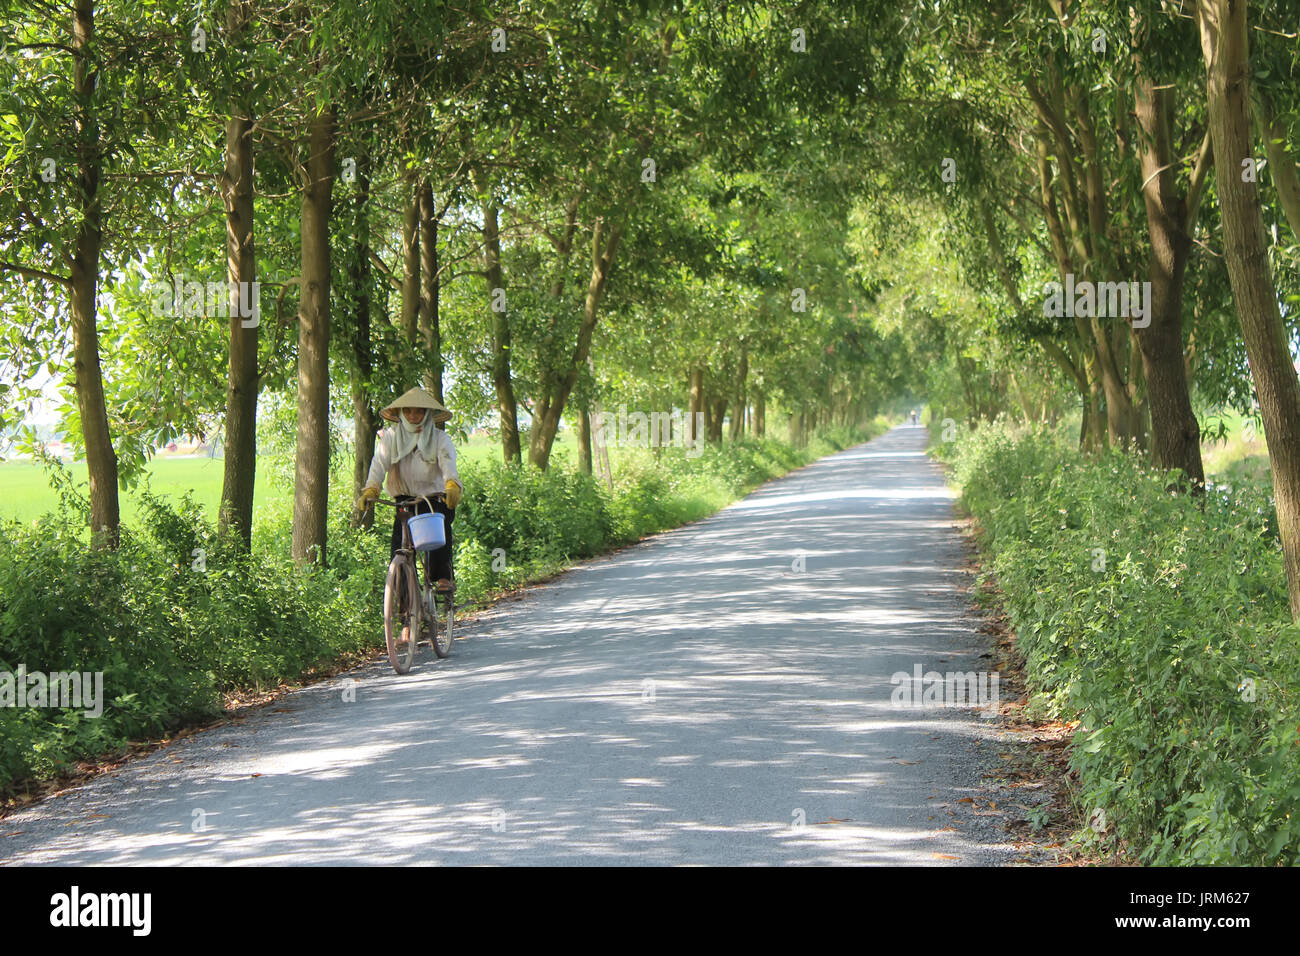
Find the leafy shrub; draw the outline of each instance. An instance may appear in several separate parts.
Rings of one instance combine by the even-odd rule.
[[[223,690],[278,684],[375,642],[380,618],[376,609],[373,560],[348,570],[341,559],[357,560],[345,528],[335,528],[335,565],[329,569],[295,568],[283,548],[246,554],[221,539],[189,498],[172,505],[143,491],[142,496],[142,527],[124,532],[118,551],[94,551],[87,546],[78,501],[66,498],[63,508],[28,526],[13,521],[0,526],[0,671],[103,673],[104,712],[99,718],[87,718],[78,710],[0,708],[0,787],[26,777],[55,775],[76,760],[117,749],[132,739],[155,736],[188,721],[218,713]]]
[[[1272,504],[1264,487],[1210,488],[1203,505],[1167,490],[1169,479],[1130,456],[1115,453],[1088,458],[1049,435],[999,424],[961,435],[947,450],[966,505],[978,521],[1039,704],[1081,724],[1070,751],[1085,809],[1103,808],[1108,826],[1101,839],[1127,845],[1144,863],[1250,864],[1295,863],[1300,857],[1300,629],[1291,623]]]
[[[496,462],[462,469],[466,494],[457,512],[454,533],[459,540],[475,541],[489,552],[503,549],[510,563],[523,564],[545,560],[580,558],[596,553],[609,537],[610,525],[605,501],[591,476],[556,468],[543,472],[528,466]]]

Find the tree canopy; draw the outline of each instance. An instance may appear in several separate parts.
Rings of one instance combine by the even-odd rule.
[[[1007,412],[1036,421],[1077,414],[1083,449],[1122,448],[1178,473],[1194,495],[1203,483],[1198,412],[1221,406],[1260,411],[1269,436],[1285,547],[1300,580],[1300,388],[1293,369],[1300,284],[1300,84],[1296,2],[1146,1],[1122,7],[1081,0],[712,4],[551,0],[504,5],[404,0],[348,5],[227,0],[197,7],[165,0],[1,0],[0,21],[0,431],[13,440],[49,381],[62,398],[60,427],[90,463],[92,532],[109,547],[117,536],[119,487],[130,487],[157,446],[182,433],[218,438],[226,445],[222,527],[247,542],[259,447],[280,438],[294,451],[295,557],[322,561],[331,453],[349,446],[360,482],[384,403],[420,381],[455,408],[454,432],[486,427],[507,459],[545,470],[563,429],[581,434],[589,468],[593,411],[617,404],[701,414],[709,441],[730,441],[778,422],[796,438],[820,422],[848,422],[926,398],[939,416],[976,422]]]

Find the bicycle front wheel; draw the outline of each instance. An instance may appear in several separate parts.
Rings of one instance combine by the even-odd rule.
[[[396,673],[406,675],[415,660],[417,643],[421,628],[419,590],[414,567],[408,556],[399,553],[391,561],[386,581],[384,601],[384,624],[388,657]]]
[[[431,641],[434,651],[439,658],[446,658],[450,656],[453,641],[454,607],[454,594],[442,593],[436,593],[434,599],[434,619],[431,625],[432,630]]]

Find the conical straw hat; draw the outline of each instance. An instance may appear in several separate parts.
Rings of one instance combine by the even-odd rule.
[[[379,414],[385,419],[391,422],[397,422],[399,410],[403,408],[415,408],[432,409],[434,413],[434,422],[439,424],[452,418],[452,413],[441,404],[427,391],[418,386],[409,390],[389,405],[381,410]]]

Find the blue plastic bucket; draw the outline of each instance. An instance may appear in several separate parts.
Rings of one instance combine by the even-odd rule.
[[[445,530],[443,516],[437,513],[427,513],[414,516],[408,519],[408,526],[410,530],[414,548],[420,551],[430,551],[443,547],[446,543]]]

